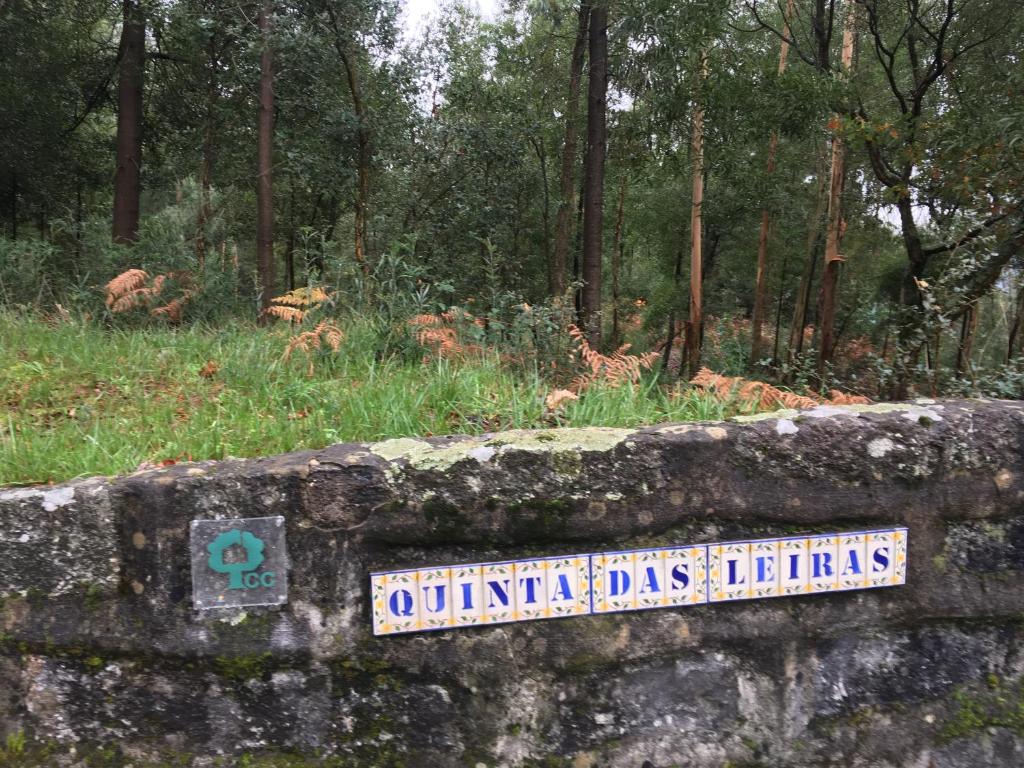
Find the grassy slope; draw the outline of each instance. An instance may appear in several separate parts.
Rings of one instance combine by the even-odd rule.
[[[512,428],[595,425],[624,426],[670,420],[716,419],[728,415],[722,404],[690,392],[672,398],[651,381],[635,388],[590,390],[556,419],[544,415],[543,396],[551,388],[536,376],[510,370],[495,359],[422,363],[398,358],[374,359],[370,337],[352,328],[340,353],[319,358],[314,377],[307,378],[304,360],[281,361],[288,329],[263,329],[240,325],[220,329],[104,330],[92,324],[64,323],[50,327],[38,321],[0,314],[0,390],[6,407],[0,427],[0,483],[56,482],[80,475],[124,473],[144,462],[265,455],[347,441],[368,441],[400,436],[481,432]],[[199,374],[210,359],[219,367],[211,377]]]

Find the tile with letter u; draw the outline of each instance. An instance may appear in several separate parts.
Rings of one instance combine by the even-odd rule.
[[[426,630],[441,629],[451,626],[453,622],[453,606],[450,568],[420,569],[417,574],[419,610],[419,628]]]

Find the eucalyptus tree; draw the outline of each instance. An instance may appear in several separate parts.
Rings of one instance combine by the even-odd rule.
[[[847,130],[862,146],[884,197],[897,211],[907,264],[899,296],[903,310],[899,331],[901,374],[896,394],[906,394],[920,352],[938,325],[960,316],[996,283],[1004,265],[1024,246],[1024,219],[1020,189],[1019,111],[1015,121],[1013,106],[991,88],[990,80],[997,72],[1017,81],[1022,48],[1020,20],[1006,1],[998,0],[964,3],[925,4],[914,0],[899,8],[872,0],[855,0],[865,15],[866,45],[874,66],[874,78],[856,79],[856,106],[849,114]],[[978,114],[979,101],[971,92],[979,88],[987,98],[985,113]],[[929,276],[938,267],[938,285],[930,285]],[[1010,109],[1009,114],[999,111],[1000,102]],[[996,88],[1007,93],[1005,81]]]

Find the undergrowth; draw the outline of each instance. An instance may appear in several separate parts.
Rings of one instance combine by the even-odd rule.
[[[544,401],[551,384],[538,372],[485,352],[465,359],[430,358],[390,350],[373,325],[347,324],[336,352],[325,344],[311,370],[306,359],[281,359],[293,332],[284,323],[266,328],[238,322],[211,328],[198,325],[124,329],[73,319],[42,320],[9,312],[0,314],[0,392],[6,409],[0,424],[0,483],[42,483],[86,475],[124,473],[146,464],[263,455],[317,447],[344,441],[371,441],[395,437],[560,426],[633,426],[655,422],[721,419],[743,410],[741,405],[684,387],[665,388],[650,373],[628,386],[591,385],[580,397],[550,411]]]

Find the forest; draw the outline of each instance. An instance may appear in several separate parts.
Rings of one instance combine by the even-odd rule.
[[[0,431],[0,482],[45,481],[85,473],[403,435],[707,418],[788,406],[946,396],[1024,397],[1024,8],[1015,0],[504,0],[492,15],[458,2],[443,2],[421,25],[398,0],[0,0],[0,382],[8,412]]]

